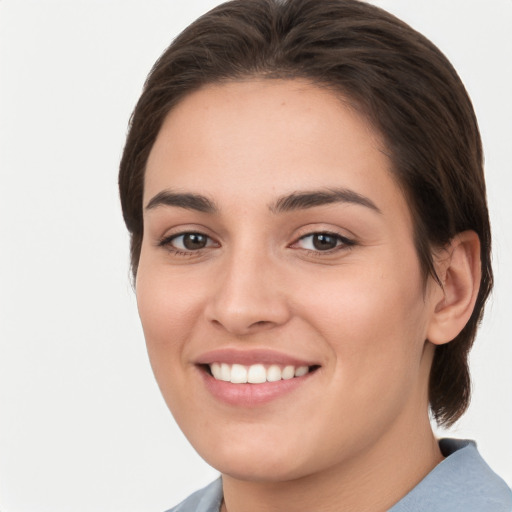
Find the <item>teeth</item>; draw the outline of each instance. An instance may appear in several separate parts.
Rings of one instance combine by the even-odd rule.
[[[230,365],[226,363],[213,363],[209,365],[213,377],[218,380],[239,384],[248,383],[255,384],[267,382],[275,382],[281,380],[288,380],[297,377],[302,377],[309,372],[309,366],[301,366],[297,367],[290,365],[283,367],[276,365],[271,365],[266,367],[262,364],[255,364],[247,367],[243,365],[237,364]]]
[[[247,381],[247,374],[248,374],[247,370],[244,366],[237,364],[233,364],[231,368],[231,376],[230,381],[233,383],[246,383]]]
[[[294,377],[295,375],[295,370],[294,366],[286,366],[282,371],[282,379],[284,380],[288,380]]]
[[[221,365],[218,363],[214,363],[210,365],[210,369],[212,374],[216,380],[224,380],[221,376]]]
[[[282,372],[280,367],[276,365],[272,365],[267,369],[267,373],[266,380],[269,382],[273,382],[278,381],[282,379]]]
[[[227,363],[222,363],[221,365],[220,380],[226,381],[230,381],[231,377],[231,370],[230,365],[226,364]]]
[[[295,377],[300,377],[305,375],[308,373],[309,369],[307,366],[302,366],[295,369],[295,374],[294,372]]]
[[[261,364],[257,364],[249,367],[247,379],[248,383],[261,383],[266,382],[267,379],[265,367]]]

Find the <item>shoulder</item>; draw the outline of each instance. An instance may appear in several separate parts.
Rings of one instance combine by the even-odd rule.
[[[512,493],[504,481],[494,473],[480,455],[474,442],[465,440],[445,439],[440,441],[441,449],[446,458],[430,473],[408,494],[388,512],[425,512],[434,510],[438,512],[512,512]]]
[[[219,478],[204,488],[192,494],[182,502],[166,512],[219,512],[222,499],[222,480]]]

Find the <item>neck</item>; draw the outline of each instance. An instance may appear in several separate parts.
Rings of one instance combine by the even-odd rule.
[[[386,511],[417,485],[443,458],[428,419],[428,415],[424,413],[422,425],[406,423],[381,439],[363,452],[359,453],[350,460],[316,473],[293,480],[282,482],[262,481],[243,481],[223,474],[224,504],[221,512],[253,512],[264,510],[269,512],[287,510],[291,512],[309,512],[313,510],[344,512],[344,511],[373,512]]]

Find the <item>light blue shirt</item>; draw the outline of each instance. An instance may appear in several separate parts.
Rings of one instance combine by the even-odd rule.
[[[441,451],[446,458],[438,465],[409,493],[391,508],[388,512],[512,512],[512,493],[504,481],[493,472],[479,454],[473,441],[449,439],[441,439],[440,444]],[[222,491],[222,482],[220,478],[208,486],[194,494],[167,512],[219,512],[223,496]]]

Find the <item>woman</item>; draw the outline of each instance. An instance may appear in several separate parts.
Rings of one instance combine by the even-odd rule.
[[[216,8],[186,29],[157,61],[134,112],[120,168],[120,188],[124,217],[131,236],[131,253],[139,310],[153,369],[163,395],[179,426],[202,457],[222,473],[222,478],[172,510],[180,511],[319,510],[484,510],[509,511],[512,505],[509,489],[486,465],[471,442],[434,439],[428,413],[441,425],[452,425],[466,410],[470,393],[467,359],[491,284],[490,235],[479,133],[471,103],[455,71],[438,49],[408,26],[376,7],[355,0],[234,0]]]

